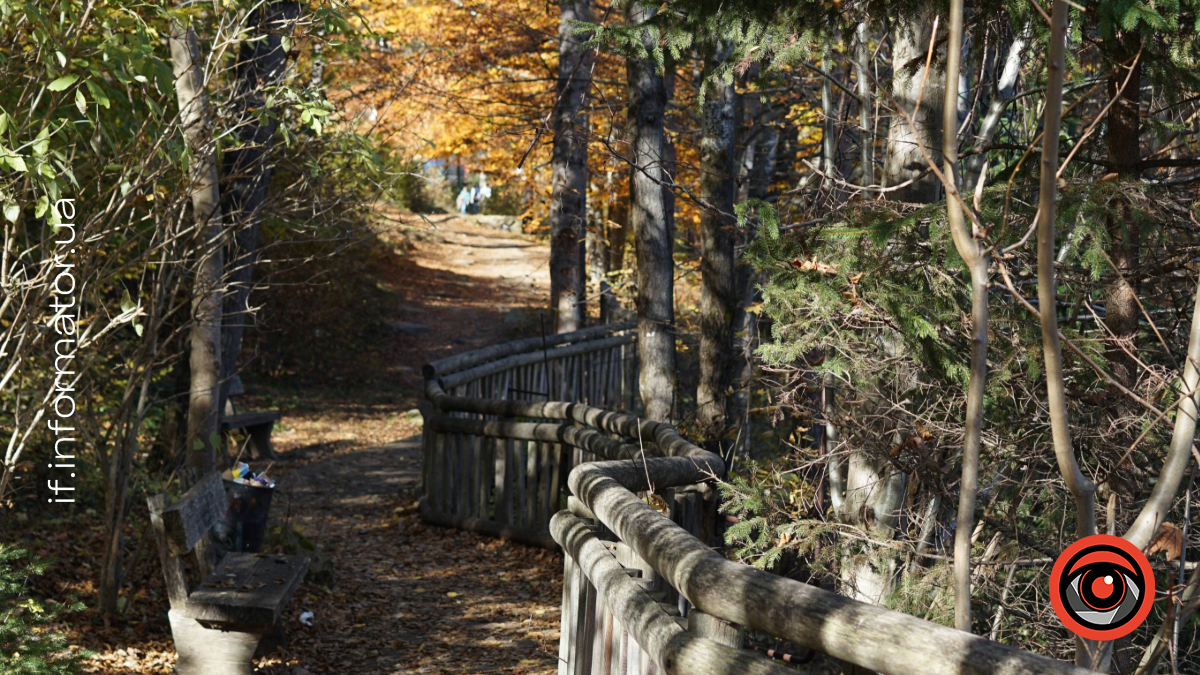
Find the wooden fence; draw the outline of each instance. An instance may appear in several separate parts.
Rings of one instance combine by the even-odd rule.
[[[585,459],[583,451],[552,439],[504,438],[479,432],[471,423],[497,419],[495,414],[478,411],[477,401],[541,402],[556,401],[580,402],[610,409],[633,410],[636,405],[636,357],[629,325],[617,325],[511,342],[444,359],[425,366],[426,400],[421,409],[424,417],[423,473],[425,492],[420,511],[425,522],[511,538],[521,542],[557,548],[549,532],[550,518],[562,507],[568,471]]]
[[[718,552],[714,481],[725,474],[723,459],[687,441],[669,424],[645,421],[610,408],[635,409],[636,372],[628,326],[595,328],[550,338],[507,343],[426,366],[425,496],[421,514],[428,521],[562,548],[565,554],[559,665],[559,675],[758,674],[796,672],[766,655],[743,648],[745,630],[788,641],[869,670],[895,675],[1085,675],[1088,670],[729,561]],[[514,394],[530,380],[561,396],[561,400]],[[619,363],[621,374],[615,378],[610,366]]]

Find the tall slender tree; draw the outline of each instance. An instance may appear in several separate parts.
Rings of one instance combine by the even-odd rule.
[[[551,253],[550,260],[551,306],[556,332],[569,332],[584,326],[586,299],[584,259],[581,253],[586,234],[586,199],[588,175],[588,117],[585,104],[591,78],[593,50],[583,48],[588,36],[579,33],[577,22],[592,22],[592,0],[560,0],[559,55],[556,104],[553,114],[554,135],[552,161],[552,200],[550,214]]]
[[[1140,261],[1140,225],[1133,216],[1134,205],[1128,200],[1120,200],[1107,218],[1106,226],[1110,240],[1110,256],[1115,267],[1113,278],[1106,289],[1104,322],[1110,333],[1105,355],[1112,365],[1114,377],[1124,386],[1131,387],[1137,378],[1136,337],[1141,316],[1138,306],[1135,271]],[[1110,60],[1105,91],[1112,102],[1106,117],[1106,141],[1108,162],[1121,181],[1137,181],[1140,160],[1142,61],[1140,31],[1136,29],[1118,31],[1103,43],[1105,55]],[[1132,408],[1123,401],[1118,407],[1119,412],[1129,412]]]
[[[859,107],[859,128],[861,159],[862,185],[871,185],[875,183],[874,151],[875,147],[873,106],[874,100],[872,95],[871,78],[869,71],[871,67],[870,32],[870,21],[864,18],[857,26],[856,33],[855,67],[857,72],[857,91]]]
[[[970,367],[966,404],[962,467],[954,552],[955,627],[970,632],[972,625],[971,598],[971,543],[976,521],[975,511],[984,410],[985,385],[987,376],[989,259],[986,245],[976,237],[981,235],[964,216],[966,206],[959,190],[958,175],[958,107],[962,49],[953,47],[963,43],[963,0],[952,0],[948,22],[950,47],[948,51],[942,131],[943,174],[948,220],[954,245],[968,269],[971,289],[971,342]]]
[[[173,62],[180,121],[191,156],[190,169],[190,188],[196,234],[200,242],[193,279],[192,304],[192,325],[190,337],[190,385],[186,462],[190,475],[184,479],[196,479],[215,470],[219,419],[219,385],[222,369],[221,333],[223,281],[225,264],[224,242],[225,236],[211,119],[205,85],[204,62],[200,53],[197,35],[193,27],[177,21],[173,24],[169,42]]]
[[[659,421],[670,420],[674,413],[676,393],[673,236],[665,212],[663,182],[665,92],[663,78],[652,55],[657,49],[657,31],[646,30],[641,33],[644,53],[627,59],[630,180],[630,223],[634,234],[636,258],[636,306],[638,318],[638,353],[640,364],[639,384],[646,418]],[[626,4],[625,18],[628,25],[637,26],[652,18],[658,5],[634,1]]]
[[[701,328],[700,373],[697,394],[697,417],[707,439],[718,440],[724,435],[728,421],[733,362],[733,322],[736,309],[734,262],[735,233],[731,219],[736,191],[734,168],[735,142],[734,104],[735,100],[734,85],[717,72],[730,56],[729,46],[717,44],[706,56],[704,86],[708,89],[704,99],[700,143],[700,198],[710,205],[700,215],[701,273]]]

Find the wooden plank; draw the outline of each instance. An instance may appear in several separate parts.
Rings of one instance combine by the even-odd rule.
[[[538,456],[540,449],[540,443],[535,441],[526,444],[525,468],[526,500],[523,506],[525,513],[525,521],[530,528],[537,528],[540,524],[537,519],[537,504],[539,492],[538,476],[537,472],[538,466]]]
[[[576,375],[574,379],[575,392],[572,400],[578,402],[585,402],[587,397],[586,382],[586,361],[595,354],[592,352],[588,352],[577,357],[575,367]]]
[[[513,440],[514,448],[514,461],[512,465],[514,470],[514,479],[516,488],[515,513],[514,523],[527,528],[533,520],[528,516],[527,503],[527,474],[526,467],[528,442],[523,440]]]
[[[498,438],[488,438],[491,447],[492,463],[493,516],[496,521],[507,524],[511,522],[506,509],[506,496],[508,492],[505,479],[506,473],[506,461],[505,440]]]
[[[272,424],[282,418],[282,413],[278,411],[264,411],[260,412],[250,412],[225,416],[222,417],[220,424],[222,432],[237,429],[243,429],[266,424]]]
[[[164,507],[160,514],[163,522],[164,534],[170,550],[174,555],[182,555],[191,551],[224,514],[227,507],[227,500],[221,476],[217,473],[211,473],[192,486],[177,502]]]
[[[547,520],[547,527],[549,517],[562,508],[562,492],[565,481],[565,474],[563,468],[567,455],[573,449],[568,446],[561,444],[552,444],[550,456],[550,493],[548,501],[549,505]]]
[[[579,593],[579,584],[573,558],[567,554],[564,558],[563,588],[560,615],[560,631],[559,662],[558,671],[559,675],[569,675],[573,672],[574,648],[578,641],[577,604]]]
[[[503,479],[504,492],[503,497],[503,503],[504,523],[514,525],[518,523],[513,506],[516,483],[515,456],[512,439],[498,439],[501,445],[504,464]]]
[[[460,514],[469,517],[476,517],[479,490],[480,474],[480,466],[477,441],[481,437],[474,435],[466,435],[464,439],[463,467],[465,478],[465,508]]]
[[[611,667],[612,655],[612,616],[608,611],[606,598],[604,594],[596,594],[594,632],[592,656],[592,668],[590,672],[600,675],[608,675]]]
[[[278,620],[283,607],[298,587],[308,568],[309,559],[298,556],[268,555],[241,553],[227,553],[214,572],[189,595],[186,613],[193,619],[237,624],[272,625]]]
[[[454,501],[452,461],[454,449],[454,435],[439,432],[436,439],[437,447],[437,469],[439,477],[440,493],[438,501],[440,507],[437,511],[445,514],[452,513]]]
[[[547,527],[550,515],[549,504],[549,495],[551,490],[550,481],[550,449],[552,444],[539,441],[536,455],[538,460],[537,471],[537,489],[535,507],[536,514],[535,527]]]
[[[577,647],[576,668],[574,672],[581,675],[591,673],[592,669],[591,665],[596,637],[596,620],[597,612],[596,607],[598,595],[595,587],[578,566],[578,560],[576,560],[578,574],[584,589],[584,597],[578,622],[580,629],[580,639]]]
[[[495,484],[495,455],[494,451],[495,439],[489,437],[479,436],[477,443],[479,449],[481,478],[479,486],[479,501],[477,513],[478,517],[488,519],[495,519],[492,501]]]
[[[457,503],[456,483],[457,447],[457,434],[443,432],[444,456],[443,465],[445,486],[444,495],[444,507],[439,511],[443,514],[453,514]]]
[[[599,365],[604,352],[592,352],[589,356],[587,365],[586,380],[587,401],[589,405],[598,406],[602,405],[599,388],[599,379],[598,377]]]
[[[693,609],[687,614],[688,624],[688,630],[701,637],[709,639],[719,644],[738,649],[742,648],[744,637],[744,630],[738,625],[711,615],[697,609]]]
[[[629,645],[629,638],[628,631],[614,616],[614,626],[615,632],[614,646],[615,656],[610,671],[610,675],[625,675],[626,670]]]
[[[188,590],[184,566],[182,560],[176,555],[171,552],[162,518],[162,512],[167,506],[167,500],[166,495],[159,494],[148,497],[148,505],[152,526],[165,579],[165,585],[168,595],[168,599],[171,607],[183,609],[186,605]]]
[[[423,401],[418,404],[418,409],[421,413],[423,421],[422,428],[422,455],[421,478],[421,490],[428,503],[434,487],[432,479],[432,469],[434,461],[434,440],[436,433],[430,426],[428,422],[434,414],[432,405],[428,401]]]
[[[466,434],[455,434],[455,449],[453,466],[455,479],[454,493],[455,497],[455,505],[452,513],[457,516],[468,516],[469,484],[469,476],[467,456]]]
[[[551,380],[550,363],[545,361],[538,362],[536,371],[538,384],[537,391],[545,393],[545,399],[549,399],[552,395]]]

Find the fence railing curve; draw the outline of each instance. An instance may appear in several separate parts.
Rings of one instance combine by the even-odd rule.
[[[428,522],[564,549],[565,554],[559,663],[559,675],[654,675],[658,673],[787,673],[796,671],[760,653],[742,648],[746,631],[793,643],[873,671],[893,675],[1086,675],[1092,671],[736,563],[719,554],[714,482],[725,474],[722,458],[691,443],[669,424],[641,420],[636,414],[637,367],[630,327],[618,324],[497,345],[433,363],[423,369],[426,380],[422,516]]]

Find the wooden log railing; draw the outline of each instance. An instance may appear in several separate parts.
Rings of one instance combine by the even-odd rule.
[[[518,417],[533,422],[562,418],[505,409],[504,404],[543,404],[553,401],[579,402],[610,409],[633,410],[636,405],[636,357],[629,325],[614,325],[505,343],[447,358],[424,366],[426,400],[421,408],[425,421],[423,435],[423,474],[425,493],[420,506],[425,522],[510,538],[524,543],[558,548],[548,532],[550,519],[566,499],[566,476],[575,465],[590,458],[583,451],[550,437],[499,437],[471,424]]]
[[[559,675],[651,675],[659,673],[787,673],[796,671],[761,654],[741,648],[744,629],[789,641],[862,668],[891,675],[1085,675],[1094,672],[730,561],[715,551],[715,482],[726,472],[722,458],[685,440],[673,426],[603,409],[592,401],[634,409],[633,389],[583,384],[614,381],[595,366],[607,350],[630,355],[620,382],[634,384],[636,368],[624,327],[590,329],[553,338],[553,344],[509,343],[446,360],[426,368],[425,495],[422,512],[427,521],[544,544],[557,543],[565,553],[559,665]],[[454,374],[473,371],[493,378],[539,364],[543,380],[582,378],[558,387],[572,392],[576,400],[538,400],[445,391],[447,381],[460,388],[473,386],[478,377],[454,378]],[[530,360],[531,346],[547,353],[541,361]],[[509,392],[494,385],[479,385],[476,391]],[[568,364],[570,358],[585,360],[585,366]]]

